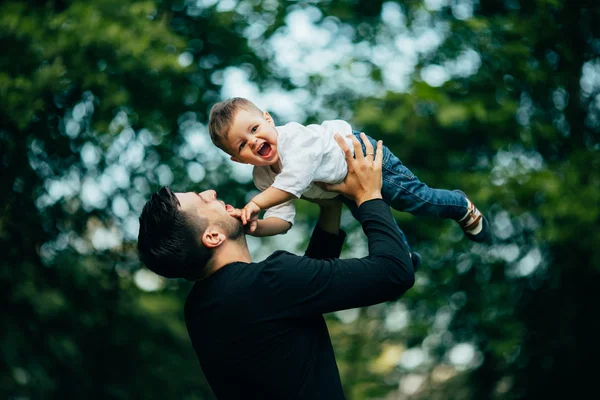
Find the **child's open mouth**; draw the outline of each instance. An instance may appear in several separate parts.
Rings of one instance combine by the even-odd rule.
[[[271,155],[272,151],[272,149],[269,143],[265,142],[259,147],[259,148],[257,152],[260,156],[267,158]]]

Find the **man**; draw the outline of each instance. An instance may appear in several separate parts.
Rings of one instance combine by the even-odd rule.
[[[414,284],[414,271],[409,254],[392,217],[389,206],[381,199],[381,185],[382,143],[378,142],[376,155],[370,142],[365,141],[366,156],[354,137],[355,159],[342,138],[338,136],[336,140],[345,153],[348,164],[348,175],[343,183],[324,187],[339,192],[354,200],[357,206],[356,216],[361,223],[368,240],[369,256],[359,259],[338,260],[345,235],[339,228],[341,206],[322,205],[320,216],[304,257],[279,250],[262,262],[252,263],[239,218],[241,211],[218,201],[214,191],[174,194],[163,187],[145,206],[140,219],[139,249],[141,258],[150,269],[165,277],[181,277],[196,281],[186,301],[185,318],[189,335],[206,377],[218,399],[345,399],[332,346],[323,314],[338,310],[366,306],[398,298]]]

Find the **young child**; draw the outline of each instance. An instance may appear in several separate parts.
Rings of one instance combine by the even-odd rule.
[[[345,179],[347,168],[344,154],[334,139],[334,134],[360,136],[360,132],[355,132],[347,122],[340,120],[326,121],[321,124],[304,126],[294,122],[281,126],[276,126],[271,116],[245,98],[232,98],[216,104],[212,107],[209,120],[209,133],[214,144],[230,155],[232,161],[254,165],[253,175],[254,183],[261,193],[255,196],[242,210],[242,220],[244,224],[250,223],[248,230],[253,236],[270,236],[286,232],[294,223],[295,209],[292,200],[302,197],[313,199],[327,199],[337,197],[337,193],[324,191],[312,182],[339,183]],[[432,189],[420,181],[388,148],[383,146],[382,197],[394,209],[408,212],[414,215],[447,218],[457,221],[467,237],[474,242],[485,242],[489,236],[489,225],[486,219],[462,191],[454,190]],[[257,220],[260,210],[267,210],[262,220]],[[352,202],[345,202],[354,213]],[[375,149],[376,141],[367,137]],[[349,148],[354,149],[350,141]]]

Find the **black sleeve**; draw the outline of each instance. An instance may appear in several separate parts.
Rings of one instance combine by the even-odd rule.
[[[318,227],[318,224],[314,229],[308,246],[304,256],[316,259],[339,258],[346,236],[345,232],[340,229],[337,235],[325,231]]]
[[[407,247],[402,240],[388,205],[382,200],[377,199],[363,203],[358,209],[357,217],[361,223],[368,240],[369,255],[363,258],[342,260],[334,258],[322,259],[296,256],[289,253],[283,253],[269,262],[262,271],[265,282],[274,299],[272,303],[282,314],[293,315],[306,315],[321,314],[339,310],[371,305],[398,298],[414,284],[414,272]],[[321,243],[313,243],[313,249],[320,249]]]

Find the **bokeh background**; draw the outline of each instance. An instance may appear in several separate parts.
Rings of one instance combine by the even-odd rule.
[[[210,143],[206,125],[211,104],[229,96],[246,96],[273,115],[279,124],[341,118],[388,145],[420,179],[437,188],[462,188],[489,217],[493,230],[493,245],[469,243],[454,223],[394,213],[423,262],[414,288],[397,302],[326,315],[348,399],[525,399],[580,398],[579,390],[597,381],[600,326],[600,8],[596,1],[538,0],[323,0],[29,1],[0,2],[0,143],[2,198],[0,217],[2,326],[0,336],[0,397],[10,399],[213,399],[186,334],[182,308],[190,283],[163,280],[141,267],[135,251],[139,212],[151,193],[163,184],[182,191],[214,188],[225,202],[240,205],[255,194],[249,166],[235,165]],[[256,261],[281,248],[301,254],[318,212],[314,205],[299,202],[299,223],[287,234],[272,238],[247,240]],[[347,212],[342,225],[349,234],[343,257],[366,255],[365,234]]]

